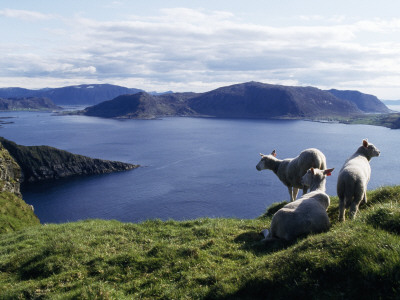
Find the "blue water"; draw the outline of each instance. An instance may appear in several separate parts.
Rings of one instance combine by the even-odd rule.
[[[337,174],[343,163],[361,144],[362,139],[366,137],[381,150],[381,157],[371,159],[372,174],[369,190],[384,185],[400,184],[398,169],[400,162],[400,130],[391,130],[386,128],[363,125],[352,125],[317,123],[304,121],[245,120],[190,118],[166,118],[162,120],[114,120],[80,116],[57,116],[50,113],[24,112],[1,112],[0,117],[15,117],[12,124],[5,124],[0,130],[0,135],[23,145],[49,145],[75,153],[97,158],[121,161],[143,165],[139,169],[118,173],[69,179],[51,183],[30,185],[23,189],[24,200],[35,207],[35,211],[42,223],[75,221],[89,218],[116,219],[122,221],[137,222],[153,218],[182,220],[200,217],[225,217],[254,218],[262,214],[271,203],[289,199],[288,191],[271,171],[257,171],[255,167],[259,160],[259,152],[268,154],[275,148],[279,158],[295,157],[302,150],[314,146],[325,153],[329,167],[337,168],[327,182],[327,193],[336,195]]]

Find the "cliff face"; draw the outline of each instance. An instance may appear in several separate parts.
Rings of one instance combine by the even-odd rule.
[[[34,182],[44,180],[50,180],[68,177],[78,175],[87,175],[108,173],[133,169],[139,166],[120,162],[97,159],[93,159],[85,156],[72,154],[72,153],[47,146],[22,146],[0,137],[1,144],[9,151],[11,155],[21,167],[21,182]]]
[[[0,177],[0,192],[9,192],[14,194],[20,197],[21,196],[20,189],[20,183],[21,171],[19,166],[4,147],[0,144],[0,172],[1,170]]]
[[[21,171],[18,165],[5,148],[0,143],[0,233],[8,232],[18,230],[25,227],[39,224],[39,220],[34,213],[32,207],[25,203],[21,197],[20,188],[20,179]]]

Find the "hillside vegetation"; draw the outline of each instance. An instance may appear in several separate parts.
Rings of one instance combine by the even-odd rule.
[[[271,216],[282,204],[273,205],[262,217],[251,220],[229,219],[201,219],[179,222],[154,220],[136,224],[113,221],[92,220],[56,225],[34,226],[21,231],[0,235],[0,299],[73,299],[77,298],[90,299],[273,299],[281,298],[295,299],[397,299],[400,292],[400,186],[382,188],[368,193],[369,204],[363,206],[356,220],[337,223],[338,201],[335,196],[328,211],[333,224],[329,232],[301,239],[290,245],[279,243],[265,245],[259,242],[261,238],[260,231],[270,226]]]
[[[19,166],[0,142],[0,233],[2,233],[19,230],[26,227],[39,224],[39,220],[33,212],[30,206],[29,206],[22,200],[20,190],[20,179],[21,171]]]

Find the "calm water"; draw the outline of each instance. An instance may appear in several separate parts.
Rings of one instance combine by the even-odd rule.
[[[0,135],[23,145],[49,145],[75,153],[97,158],[121,161],[143,165],[138,169],[120,173],[63,180],[49,184],[37,184],[23,188],[24,200],[35,207],[35,212],[43,223],[72,221],[90,218],[112,219],[135,222],[153,218],[182,220],[200,217],[226,217],[253,218],[261,215],[271,203],[289,199],[288,191],[271,171],[257,171],[255,167],[259,160],[259,152],[267,154],[276,148],[279,158],[295,157],[304,148],[317,147],[326,154],[328,166],[337,168],[328,179],[327,192],[332,195],[336,195],[337,174],[343,163],[356,150],[365,136],[381,150],[381,157],[371,160],[372,172],[369,190],[384,185],[400,184],[400,178],[397,167],[400,163],[400,131],[371,126],[316,123],[304,121],[240,120],[188,118],[168,118],[161,120],[126,120],[122,121],[80,116],[55,116],[50,113],[14,112],[3,113],[0,117],[15,117],[12,124],[5,124],[0,130]]]

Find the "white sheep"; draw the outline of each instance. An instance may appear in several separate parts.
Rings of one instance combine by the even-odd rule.
[[[326,159],[323,153],[319,150],[314,148],[303,150],[297,157],[281,160],[277,159],[275,150],[269,155],[260,154],[262,158],[256,167],[258,171],[266,169],[272,170],[276,174],[283,184],[287,186],[289,193],[291,202],[296,199],[299,189],[303,189],[303,195],[307,193],[308,187],[303,185],[301,181],[302,176],[311,168],[317,168],[322,170],[326,168]]]
[[[371,169],[369,162],[371,158],[380,155],[380,151],[372,144],[368,143],[368,139],[364,139],[361,145],[357,150],[344,164],[338,175],[337,188],[337,192],[339,199],[339,221],[345,221],[345,209],[350,208],[350,218],[353,219],[358,211],[359,204],[363,202],[367,203],[367,197],[366,193],[367,189],[367,185],[370,179]]]
[[[310,193],[304,195],[296,201],[287,204],[276,212],[272,218],[270,230],[264,230],[263,233],[265,237],[264,241],[269,241],[277,239],[281,239],[287,241],[291,241],[299,237],[314,233],[320,233],[328,230],[330,226],[329,218],[326,211],[330,203],[330,198],[325,192],[326,176],[330,175],[334,168],[323,170],[311,168],[302,178],[303,184],[310,186]]]

